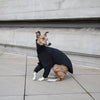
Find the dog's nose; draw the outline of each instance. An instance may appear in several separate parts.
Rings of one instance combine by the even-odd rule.
[[[50,46],[51,44],[48,40],[47,42],[47,46]]]
[[[50,43],[47,45],[50,46],[52,44]]]

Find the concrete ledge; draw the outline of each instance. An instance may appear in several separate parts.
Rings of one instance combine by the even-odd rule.
[[[36,48],[35,47],[31,47],[19,45],[7,44],[0,44],[0,46],[4,47],[5,49],[8,48],[14,48],[18,49],[16,48],[22,49],[33,50],[34,51],[35,50],[36,52]],[[71,55],[83,56],[90,57],[100,58],[100,55],[90,54],[82,53],[76,52],[66,51],[62,51],[66,54]],[[32,56],[29,54],[28,54],[28,55]],[[35,56],[34,54],[33,56]],[[26,53],[26,55],[27,55],[27,54]]]
[[[76,29],[87,28],[91,28],[100,29],[100,18],[95,19],[91,18],[87,19],[81,18],[83,19],[74,19],[68,20],[70,19],[64,20],[59,20],[61,19],[57,20],[50,20],[36,21],[37,20],[33,21],[0,21],[0,28],[34,28],[32,27],[37,28],[71,28]]]
[[[89,54],[79,53],[77,52],[63,51],[67,56],[69,56],[72,61],[72,63],[78,66],[85,66],[88,67],[86,66],[91,67],[100,68],[100,55]],[[33,47],[29,47],[14,45],[4,44],[0,44],[0,50],[4,52],[14,53],[19,54],[30,56],[32,56],[36,57],[37,55],[36,50],[37,49]]]

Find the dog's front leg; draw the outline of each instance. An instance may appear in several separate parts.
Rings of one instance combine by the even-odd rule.
[[[39,81],[44,81],[45,79],[46,78],[42,77],[37,80]]]
[[[36,72],[33,72],[33,80],[36,80]]]

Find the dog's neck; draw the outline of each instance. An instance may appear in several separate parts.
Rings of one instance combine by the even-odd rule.
[[[37,39],[36,41],[37,51],[38,54],[44,50],[46,46],[42,46],[37,43]]]

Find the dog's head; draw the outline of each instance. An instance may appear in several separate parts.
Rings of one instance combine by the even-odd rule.
[[[42,36],[39,30],[38,32],[37,30],[36,35],[37,43],[42,46],[50,46],[52,44],[48,41],[47,34],[49,32],[45,32]]]

